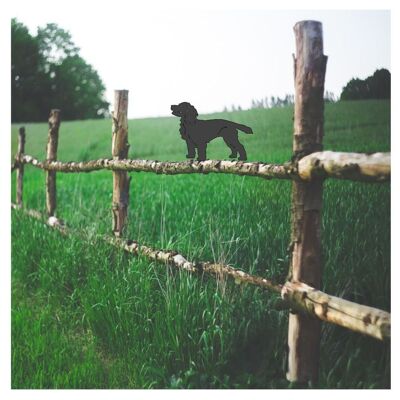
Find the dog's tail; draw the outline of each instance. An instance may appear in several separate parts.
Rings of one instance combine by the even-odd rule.
[[[247,134],[253,134],[252,128],[249,127],[245,125],[240,124],[233,122],[230,121],[231,124],[234,128],[244,132]]]

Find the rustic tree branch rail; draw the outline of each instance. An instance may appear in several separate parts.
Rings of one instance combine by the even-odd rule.
[[[152,160],[146,160],[124,159],[120,160],[104,159],[77,162],[73,161],[67,162],[55,161],[51,162],[39,160],[29,155],[21,156],[21,162],[45,170],[49,170],[66,173],[90,172],[102,170],[137,172],[150,172],[170,175],[200,173],[204,174],[213,173],[222,173],[258,177],[266,179],[300,179],[308,181],[315,176],[320,176],[325,178],[350,179],[356,181],[381,182],[390,181],[390,153],[378,153],[370,155],[359,153],[340,153],[327,151],[310,154],[299,161],[296,167],[296,163],[272,164],[257,162],[252,162],[213,160],[202,161],[164,162]]]
[[[313,153],[300,159],[298,163],[298,173],[300,178],[305,181],[310,181],[316,178],[321,178],[334,177],[340,179],[345,179],[377,182],[382,181],[382,182],[390,180],[391,164],[391,160],[390,153],[376,153],[372,154],[354,153],[350,153],[327,151]]]
[[[143,256],[152,260],[161,262],[192,273],[206,273],[218,279],[225,277],[234,279],[236,284],[249,284],[280,294],[285,303],[282,308],[291,308],[299,312],[342,327],[382,340],[390,339],[391,318],[390,313],[374,308],[362,305],[329,295],[304,284],[287,282],[283,285],[274,282],[269,279],[249,274],[226,264],[206,262],[190,262],[182,255],[175,251],[154,249],[134,241],[110,236],[98,236],[104,241],[118,248],[137,256]],[[40,221],[64,234],[72,234],[81,235],[78,231],[65,226],[63,222],[55,217],[48,218],[36,210],[23,209],[12,203],[12,209],[22,212],[28,216]]]
[[[281,293],[283,299],[288,301],[294,310],[316,317],[323,321],[329,322],[346,328],[350,330],[368,335],[380,340],[388,339],[391,335],[391,323],[390,314],[379,309],[362,305],[329,295],[303,283],[297,282],[286,282],[283,286]]]

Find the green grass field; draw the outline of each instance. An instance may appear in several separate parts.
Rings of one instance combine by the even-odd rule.
[[[277,310],[275,295],[259,289],[177,271],[163,265],[127,255],[103,243],[97,235],[111,232],[112,174],[108,170],[89,174],[57,174],[58,216],[87,237],[62,236],[18,212],[12,212],[12,388],[291,388],[285,379],[288,312]],[[283,282],[287,273],[290,224],[290,182],[220,174],[164,176],[147,173],[132,173],[129,224],[126,236],[154,247],[177,250],[192,260],[221,261],[250,272]],[[360,303],[390,311],[390,184],[371,184],[329,180],[325,182],[323,217],[324,291]],[[319,388],[390,388],[390,343],[383,343],[332,325],[323,324]],[[325,150],[369,152],[390,151],[390,101],[360,101],[328,104],[325,111]],[[293,108],[220,113],[206,116],[230,119],[251,126],[255,135],[240,135],[251,161],[284,162],[291,158]],[[129,120],[130,158],[183,161],[186,146],[178,134],[179,122],[177,118]],[[58,157],[64,161],[111,157],[111,124],[109,119],[61,123]],[[26,207],[45,211],[44,172],[27,166],[25,170],[24,203]],[[27,134],[26,153],[44,159],[48,124],[25,124]],[[220,138],[208,147],[208,158],[227,159],[229,151]],[[12,155],[16,152],[17,124],[12,129]]]

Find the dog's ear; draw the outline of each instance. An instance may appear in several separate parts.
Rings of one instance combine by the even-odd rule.
[[[189,103],[187,103],[187,116],[191,119],[195,120],[197,118],[198,114],[196,108]]]
[[[199,116],[198,115],[198,113],[195,107],[189,103],[189,108],[191,112],[192,112],[195,117]]]

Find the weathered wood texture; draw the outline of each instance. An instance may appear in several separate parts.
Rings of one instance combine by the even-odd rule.
[[[316,152],[302,158],[298,163],[298,172],[299,176],[302,180],[309,181],[321,178],[333,177],[341,179],[348,179],[361,181],[382,182],[390,180],[391,169],[390,160],[390,153],[379,153],[369,154],[325,151],[323,152]]]
[[[288,163],[283,165],[254,162],[230,161],[211,160],[203,161],[164,162],[152,160],[140,160],[128,159],[122,160],[102,159],[83,162],[62,162],[58,161],[49,163],[45,161],[40,161],[29,155],[24,155],[22,162],[29,164],[41,169],[51,170],[68,173],[83,172],[89,172],[106,169],[105,170],[139,172],[152,172],[158,174],[165,174],[170,175],[200,173],[204,174],[213,173],[220,173],[233,174],[245,176],[257,176],[266,179],[289,179],[296,174],[295,166]]]
[[[46,161],[49,162],[55,161],[57,158],[58,138],[60,122],[60,110],[56,109],[51,110],[48,122],[49,123],[48,140],[46,151],[47,157]],[[55,215],[56,205],[56,172],[48,170],[46,173],[46,205],[47,213],[49,217]]]
[[[324,104],[323,99],[325,74],[327,57],[323,53],[322,23],[314,21],[303,21],[296,24],[294,28],[296,40],[295,75],[295,98],[293,159],[298,160],[311,153],[322,150]],[[322,179],[317,179],[309,183],[294,181],[292,189],[292,220],[291,237],[292,253],[290,271],[292,281],[305,283],[319,289],[321,281],[321,234]],[[321,327],[320,321],[302,314],[290,313],[289,320],[288,345],[289,349],[287,379],[293,382],[305,383],[310,381],[315,383],[318,379],[320,335]]]
[[[169,250],[159,250],[140,244],[136,241],[108,236],[100,236],[101,239],[112,245],[136,256],[142,256],[152,260],[166,263],[179,269],[194,273],[206,273],[218,279],[231,278],[238,284],[249,284],[281,294],[284,303],[280,305],[282,309],[290,307],[300,313],[314,317],[375,338],[379,340],[390,339],[391,322],[390,313],[374,308],[361,305],[329,295],[302,283],[287,282],[283,285],[276,283],[269,279],[252,275],[228,265],[217,263],[188,261],[184,256],[175,251]],[[54,217],[48,218],[36,210],[22,209],[25,214],[43,222],[48,226],[55,229],[63,234],[72,234],[80,236],[85,240],[85,235],[68,227],[60,220]],[[21,211],[17,205],[12,204],[13,209]]]
[[[16,158],[18,165],[16,175],[16,204],[20,207],[22,207],[23,199],[23,183],[24,169],[24,165],[21,161],[23,154],[25,151],[25,128],[20,126],[19,131],[18,142],[18,146]]]
[[[128,90],[115,90],[112,133],[112,155],[114,161],[127,159],[129,150],[128,137],[128,121],[127,117],[128,105]],[[127,220],[129,200],[129,193],[130,179],[126,171],[113,171],[113,189],[112,208],[113,218],[112,229],[116,237],[122,236]]]
[[[294,309],[301,313],[316,317],[324,321],[329,322],[344,327],[353,331],[368,335],[380,340],[390,339],[391,333],[391,321],[390,314],[384,311],[374,308],[362,305],[329,295],[303,283],[295,282],[286,282],[282,289],[282,298],[290,303]]]
[[[178,268],[186,270],[190,272],[206,273],[212,275],[217,278],[233,278],[237,284],[250,284],[279,293],[281,293],[282,285],[275,283],[268,279],[252,275],[228,265],[220,263],[202,262],[193,262],[189,261],[182,255],[175,251],[159,250],[140,244],[132,240],[126,240],[118,238],[106,237],[106,241],[126,251],[136,255],[141,255],[153,260],[165,262]]]
[[[311,154],[301,159],[298,163],[270,164],[258,162],[253,162],[210,160],[200,162],[196,161],[170,162],[164,162],[152,160],[141,160],[127,159],[123,160],[101,159],[83,162],[66,162],[56,161],[52,162],[40,161],[29,155],[23,155],[21,162],[32,165],[37,168],[67,173],[91,172],[106,169],[104,170],[135,172],[150,172],[169,175],[199,173],[205,174],[212,173],[220,173],[259,177],[266,179],[288,179],[309,181],[315,177],[322,178],[350,179],[355,181],[376,182],[390,181],[390,153],[377,153],[368,155],[361,153],[339,153],[326,151]],[[12,164],[11,169],[16,168]]]

